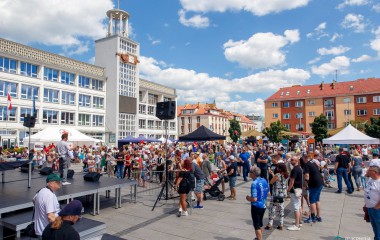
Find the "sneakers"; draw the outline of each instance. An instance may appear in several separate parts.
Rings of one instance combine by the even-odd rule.
[[[305,221],[304,219],[304,223],[312,223],[310,222],[315,223],[316,221],[316,219],[311,217],[307,218]]]
[[[322,222],[322,218],[320,217],[316,217],[316,221],[318,222]]]
[[[335,193],[339,194],[343,193],[342,192],[338,190],[339,191],[335,191]]]
[[[201,206],[197,205],[198,206],[194,206],[194,209],[203,209],[204,207],[205,206]]]
[[[65,181],[60,184],[64,185],[70,185],[72,183]]]
[[[300,231],[300,227],[295,226],[297,225],[293,225],[289,227],[288,226],[287,230],[292,231]]]
[[[299,226],[302,227],[302,223],[300,223]],[[295,225],[295,221],[293,221],[293,225]]]
[[[177,214],[177,217],[180,217],[182,212],[182,209],[180,207],[179,210]]]
[[[183,211],[181,214],[181,216],[188,216],[188,212],[187,211]]]

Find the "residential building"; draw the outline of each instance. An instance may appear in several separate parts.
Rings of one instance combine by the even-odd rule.
[[[262,116],[258,114],[254,113],[250,115],[245,116],[248,118],[248,119],[254,121],[255,125],[255,130],[259,131],[260,133],[264,128],[264,120]]]
[[[311,132],[311,128],[310,124],[314,121],[315,117],[324,114],[328,119],[328,129],[343,127],[352,120],[368,121],[372,117],[376,117],[380,116],[380,78],[369,78],[367,79],[359,79],[354,81],[325,83],[304,86],[298,85],[282,88],[265,100],[265,125],[268,126],[273,122],[280,120],[290,131],[300,131]]]

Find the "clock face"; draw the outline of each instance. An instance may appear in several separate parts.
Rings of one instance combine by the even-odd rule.
[[[134,63],[134,56],[130,55],[127,57],[129,57],[128,61],[131,63]]]

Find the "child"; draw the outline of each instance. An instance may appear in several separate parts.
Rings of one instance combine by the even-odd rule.
[[[148,170],[147,169],[147,165],[145,161],[143,161],[143,164],[141,173],[142,183],[143,183],[142,187],[145,188],[147,187],[147,180],[149,180]]]
[[[91,172],[96,172],[96,167],[95,169],[96,164],[94,158],[91,154],[88,154],[88,161],[87,159],[88,171]]]
[[[363,189],[366,189],[367,180],[366,176],[367,172],[367,167],[366,169],[365,164],[363,161],[362,166],[361,181]]]
[[[328,164],[325,164],[323,168],[324,183],[325,187],[332,188],[331,184],[330,183],[330,176],[328,166]]]
[[[96,166],[96,172],[100,173],[101,171],[100,162],[101,164],[101,156],[99,152],[100,151],[95,151],[95,155],[94,158]]]

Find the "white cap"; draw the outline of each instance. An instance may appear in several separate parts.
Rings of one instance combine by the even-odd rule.
[[[379,167],[380,169],[380,159],[372,159],[370,162],[369,166],[372,167]]]
[[[232,154],[231,156],[230,154],[229,159],[234,160],[235,158]]]

